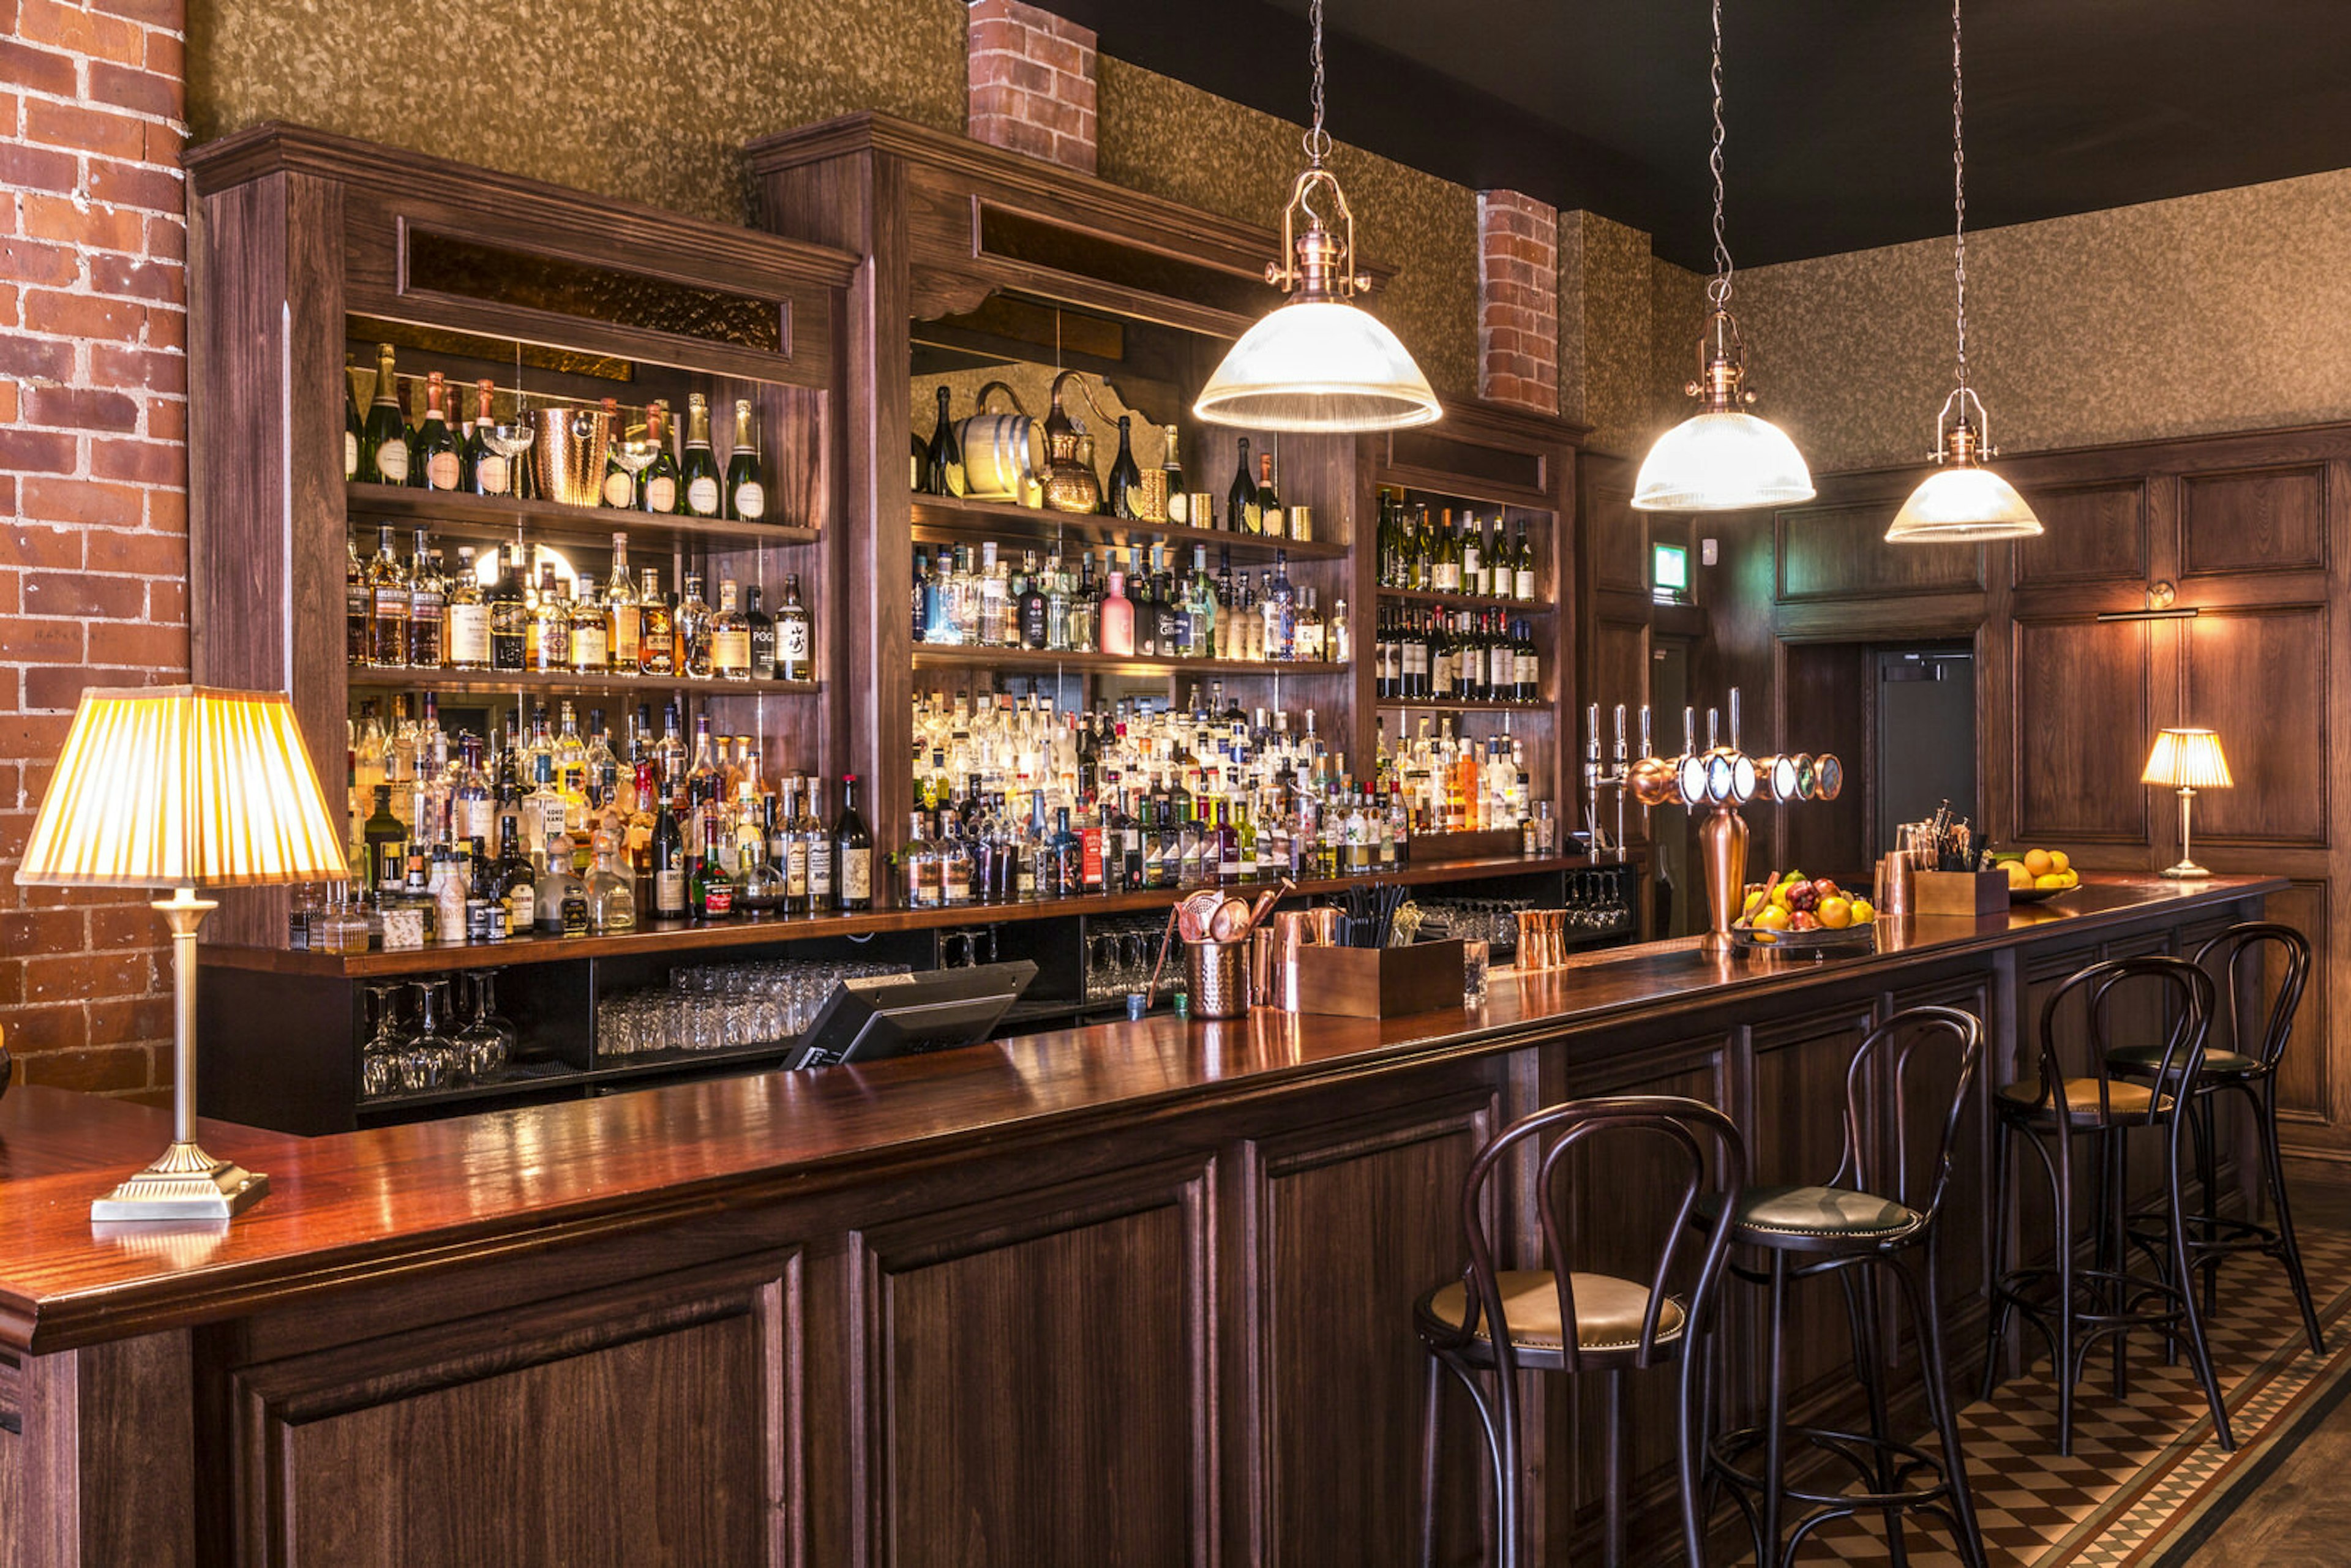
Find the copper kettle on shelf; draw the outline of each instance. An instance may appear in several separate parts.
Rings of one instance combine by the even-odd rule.
[[[1069,513],[1095,514],[1101,510],[1102,490],[1092,462],[1092,438],[1070,417],[1064,406],[1064,387],[1079,376],[1076,371],[1063,371],[1051,384],[1051,406],[1043,423],[1048,464],[1043,484],[1045,507]]]

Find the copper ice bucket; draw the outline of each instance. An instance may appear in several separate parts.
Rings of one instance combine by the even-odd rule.
[[[532,460],[542,497],[572,506],[599,507],[612,433],[611,417],[601,408],[557,406],[532,410],[529,416],[536,432],[532,448]]]

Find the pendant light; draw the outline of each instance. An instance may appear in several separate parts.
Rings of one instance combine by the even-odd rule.
[[[1969,381],[1967,348],[1963,109],[1960,0],[1954,0],[1952,13],[1954,220],[1955,224],[1954,268],[1957,340],[1957,383],[1937,417],[1935,459],[1940,466],[1916,487],[1894,519],[1885,538],[1895,543],[1964,543],[2038,537],[2044,531],[2038,517],[2015,487],[1982,465],[1998,452],[1989,440],[1988,414]]]
[[[1370,284],[1356,269],[1353,215],[1335,176],[1323,165],[1332,142],[1325,131],[1322,0],[1310,6],[1311,36],[1311,124],[1302,141],[1309,162],[1296,181],[1282,216],[1281,257],[1266,267],[1267,279],[1292,297],[1246,331],[1233,345],[1195,403],[1194,414],[1205,422],[1280,432],[1337,433],[1390,430],[1435,423],[1444,412],[1426,378],[1395,333],[1350,300]],[[1314,201],[1326,193],[1337,228],[1328,227]]]
[[[1724,235],[1723,122],[1721,80],[1722,34],[1720,0],[1712,4],[1712,142],[1709,161],[1714,190],[1713,226],[1715,277],[1708,282],[1708,320],[1698,346],[1699,374],[1685,390],[1701,400],[1702,409],[1657,440],[1641,466],[1631,505],[1640,510],[1687,512],[1738,510],[1807,500],[1815,493],[1806,465],[1792,442],[1773,424],[1744,411],[1755,395],[1743,388],[1743,340],[1729,310],[1733,269]]]

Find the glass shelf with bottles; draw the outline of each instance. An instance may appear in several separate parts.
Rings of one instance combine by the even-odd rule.
[[[1455,604],[1476,608],[1509,608],[1520,614],[1549,614],[1556,607],[1546,593],[1538,548],[1529,535],[1529,515],[1520,512],[1513,524],[1499,507],[1481,516],[1474,507],[1440,498],[1435,502],[1391,486],[1381,486],[1376,537],[1376,584],[1381,598],[1403,601]]]
[[[705,599],[702,575],[685,571],[678,594],[664,592],[658,566],[632,573],[625,530],[610,535],[610,574],[601,585],[556,549],[506,544],[486,557],[462,545],[452,562],[422,526],[410,530],[410,553],[402,559],[395,528],[381,524],[372,556],[362,560],[355,535],[347,549],[347,661],[351,685],[428,685],[445,689],[598,689],[638,685],[709,686],[748,693],[807,693],[818,690],[813,614],[801,601],[798,574],[786,573],[773,615],[763,608],[761,585],[721,579],[715,609]]]
[[[632,514],[643,538],[797,544],[815,540],[822,518],[785,515],[797,501],[781,494],[768,452],[789,414],[757,383],[451,335],[432,358],[442,367],[417,373],[399,368],[394,343],[368,343],[358,329],[379,324],[355,319],[347,363],[343,459],[347,507],[353,517],[424,517],[454,528],[511,532],[525,521],[555,537],[609,529],[618,513]],[[641,401],[629,404],[604,392],[620,371]],[[526,358],[543,365],[538,387],[524,387]],[[495,364],[484,355],[511,349],[513,360]],[[373,359],[372,371],[357,363],[362,351]]]
[[[1205,544],[1191,546],[1189,570],[1176,568],[1176,554],[1159,545],[1103,550],[1099,571],[1094,548],[1080,549],[1075,559],[1026,549],[1017,568],[991,542],[914,550],[912,608],[915,662],[1068,665],[1074,668],[1217,667],[1228,670],[1333,670],[1349,664],[1353,652],[1346,601],[1336,599],[1326,614],[1315,588],[1292,582],[1284,553],[1254,576],[1222,559],[1212,574]]]

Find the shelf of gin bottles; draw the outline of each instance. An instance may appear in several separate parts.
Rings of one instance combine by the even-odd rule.
[[[1155,543],[1186,548],[1195,545],[1230,550],[1236,561],[1270,561],[1281,551],[1294,560],[1337,559],[1349,555],[1349,545],[1320,539],[1301,540],[1222,529],[1125,520],[1102,516],[1026,507],[1014,503],[919,495],[912,497],[914,532],[925,542],[962,540],[1048,546],[1065,539],[1121,548]]]
[[[912,651],[915,668],[968,667],[1042,672],[1060,670],[1145,674],[1186,673],[1225,675],[1308,675],[1344,672],[1349,664],[1322,661],[1259,661],[1152,657],[1100,653],[948,644],[916,644]]]
[[[429,526],[439,535],[459,539],[507,542],[523,533],[536,538],[608,547],[614,531],[627,532],[633,546],[648,543],[701,550],[814,544],[822,538],[820,528],[604,507],[577,507],[553,501],[384,486],[354,480],[346,484],[346,508],[351,519]]]
[[[623,694],[682,694],[717,696],[816,695],[823,692],[822,683],[772,680],[743,680],[648,674],[512,671],[475,671],[367,666],[350,668],[347,684],[350,689],[493,695],[516,694],[582,695]]]

